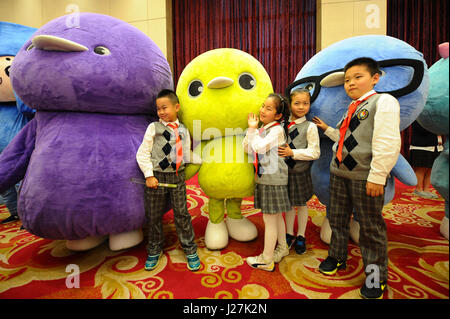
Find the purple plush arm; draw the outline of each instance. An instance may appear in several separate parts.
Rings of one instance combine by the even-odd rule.
[[[36,127],[37,123],[36,120],[31,120],[14,138],[3,151],[0,155],[0,193],[4,192],[24,178],[32,152],[33,152],[36,138]]]

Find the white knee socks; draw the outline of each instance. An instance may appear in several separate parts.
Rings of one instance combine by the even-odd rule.
[[[308,219],[308,211],[307,206],[301,206],[295,207],[294,205],[290,211],[286,212],[286,232],[289,234],[293,235],[294,233],[294,225],[296,213],[297,209],[298,209],[297,220],[298,228],[296,237],[300,235],[304,237],[305,236],[305,232]]]

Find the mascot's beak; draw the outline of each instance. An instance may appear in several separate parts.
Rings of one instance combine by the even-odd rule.
[[[51,51],[76,52],[87,51],[88,48],[78,43],[62,38],[54,36],[48,35],[39,35],[34,37],[32,41],[33,45],[37,48],[42,50]]]
[[[218,89],[225,88],[232,85],[234,82],[233,80],[227,77],[216,77],[207,84],[207,87],[211,89]]]
[[[342,72],[338,71],[340,72],[335,72],[328,75],[321,80],[320,85],[323,87],[333,87],[341,85],[345,84],[344,83],[344,72]]]

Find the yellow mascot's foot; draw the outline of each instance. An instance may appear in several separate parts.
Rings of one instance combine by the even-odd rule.
[[[219,250],[225,248],[228,244],[228,232],[227,227],[224,221],[217,224],[212,223],[209,219],[206,229],[205,234],[205,244],[208,249],[213,250]]]
[[[243,217],[240,219],[227,218],[226,223],[228,231],[229,236],[234,239],[240,241],[244,242],[249,241],[256,239],[258,234],[256,226],[250,221],[245,217]]]

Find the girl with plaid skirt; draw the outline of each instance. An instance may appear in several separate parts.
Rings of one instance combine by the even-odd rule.
[[[287,123],[284,127],[280,124],[283,119],[286,124],[289,117],[289,108],[287,100],[279,94],[270,94],[261,106],[259,118],[251,112],[248,117],[248,124],[249,128],[243,142],[244,150],[249,153],[254,155],[256,172],[256,184],[254,194],[254,207],[260,209],[263,214],[265,229],[263,253],[257,256],[247,258],[247,262],[251,267],[268,271],[274,271],[276,262],[280,262],[283,257],[290,253],[286,242],[284,221],[282,213],[291,209],[287,187],[288,181],[288,168],[283,158],[278,156],[278,147],[286,143],[286,135]],[[263,126],[258,130],[259,121]]]
[[[279,147],[278,152],[279,156],[284,157],[288,167],[288,187],[289,197],[292,209],[286,212],[286,239],[289,249],[294,244],[295,251],[299,254],[305,253],[306,249],[306,245],[305,232],[308,219],[308,212],[306,204],[313,194],[313,188],[310,170],[311,166],[311,161],[319,158],[320,154],[320,147],[319,136],[317,127],[314,123],[307,121],[305,115],[309,112],[310,106],[310,94],[308,89],[300,88],[292,91],[290,95],[290,109],[291,113],[287,136],[288,140],[286,146]],[[294,237],[294,226],[296,211],[298,211],[297,220],[297,233]]]

